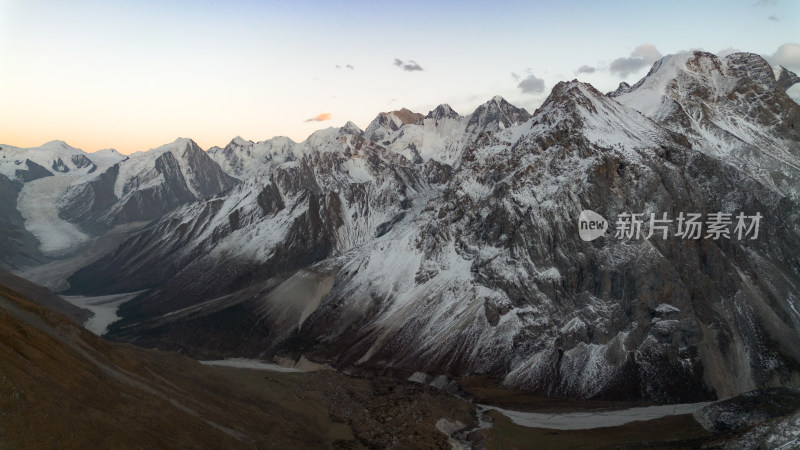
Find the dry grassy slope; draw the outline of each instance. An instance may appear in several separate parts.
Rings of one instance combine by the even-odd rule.
[[[94,314],[91,311],[77,307],[67,302],[46,288],[31,282],[25,279],[7,272],[0,270],[0,284],[26,298],[31,299],[35,299],[35,303],[49,309],[65,315],[77,323],[82,324]]]
[[[236,391],[232,385],[194,361],[175,355],[110,344],[71,322],[63,316],[30,302],[6,286],[0,285],[0,448],[216,448],[305,446],[310,447],[326,446],[329,421],[324,406],[314,409],[310,403],[292,408],[285,405],[278,407],[269,392]]]
[[[0,448],[332,448],[448,448],[448,438],[436,429],[435,424],[442,416],[475,427],[473,406],[428,386],[388,379],[364,379],[333,372],[299,373],[276,373],[204,366],[180,355],[107,342],[82,328],[64,316],[40,306],[0,281]]]

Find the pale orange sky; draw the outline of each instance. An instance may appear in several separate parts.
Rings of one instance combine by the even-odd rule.
[[[280,134],[300,142],[317,129],[343,126],[349,119],[364,129],[379,112],[405,108],[424,114],[444,102],[463,115],[497,94],[533,113],[558,81],[580,78],[602,91],[614,90],[620,81],[635,82],[647,72],[652,60],[637,65],[635,49],[646,43],[662,55],[699,47],[714,52],[731,47],[772,56],[780,46],[797,39],[798,2],[777,2],[754,5],[754,0],[649,2],[646,7],[631,1],[595,2],[579,0],[560,2],[433,2],[409,0],[400,6],[389,2],[283,2],[261,1],[197,2],[185,0],[132,2],[31,0],[0,0],[0,144],[31,148],[52,140],[61,140],[89,152],[112,147],[125,154],[157,147],[180,137],[192,138],[203,148],[226,145],[236,135],[258,142]],[[621,59],[634,60],[635,71],[615,73],[610,64]],[[329,113],[331,121],[308,120]],[[680,24],[680,33],[666,24]]]

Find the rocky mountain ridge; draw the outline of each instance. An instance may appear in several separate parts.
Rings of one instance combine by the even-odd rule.
[[[681,402],[731,396],[757,388],[800,384],[800,261],[797,256],[800,245],[800,107],[790,99],[770,66],[757,55],[740,53],[721,58],[708,53],[694,52],[663,57],[641,81],[604,96],[590,85],[575,81],[556,84],[545,103],[532,115],[496,96],[465,117],[443,104],[425,116],[380,114],[364,132],[354,125],[318,131],[301,144],[282,138],[256,143],[237,138],[224,148],[209,149],[203,184],[179,183],[192,198],[166,182],[152,192],[153,180],[180,179],[169,160],[124,182],[142,206],[145,191],[181,200],[154,214],[155,222],[94,263],[77,271],[69,280],[73,293],[146,292],[121,307],[122,320],[111,327],[111,338],[208,357],[306,358],[356,372],[422,372],[458,378],[481,373],[499,379],[507,386],[553,396]],[[670,239],[617,239],[613,220],[625,212],[677,216],[681,213],[760,213],[764,218],[758,240],[676,238],[676,223],[669,224]],[[577,228],[578,215],[588,208],[610,220],[613,229],[594,242],[581,241]],[[107,171],[96,187],[76,187],[73,205],[86,205],[119,184],[119,176]],[[101,223],[128,210],[105,207],[61,210],[67,220]],[[202,199],[200,185],[213,186]],[[184,153],[198,154],[189,142]]]

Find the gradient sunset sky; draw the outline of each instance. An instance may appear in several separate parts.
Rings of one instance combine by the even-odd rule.
[[[577,78],[605,91],[615,89],[620,81],[637,82],[658,56],[690,49],[702,49],[716,53],[728,49],[755,52],[800,73],[800,1],[695,1],[433,2],[411,1],[395,2],[137,1],[133,2],[0,0],[0,143],[22,147],[38,146],[50,140],[63,140],[88,152],[111,147],[125,153],[157,147],[180,136],[194,139],[202,147],[223,146],[237,135],[257,142],[282,134],[300,142],[315,130],[352,121],[363,128],[380,112],[406,107],[422,114],[446,102],[462,115],[497,94],[532,113],[558,81]]]

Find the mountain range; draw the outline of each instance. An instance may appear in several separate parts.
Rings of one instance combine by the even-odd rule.
[[[531,113],[496,96],[463,117],[445,104],[424,115],[405,110],[381,113],[363,130],[354,124],[317,131],[300,144],[282,136],[258,143],[235,137],[227,146],[203,150],[188,138],[127,157],[111,150],[88,154],[57,141],[32,150],[0,145],[0,227],[8,237],[0,243],[1,266],[69,294],[93,295],[141,292],[117,310],[121,319],[110,326],[107,338],[209,359],[240,357],[287,361],[309,360],[355,374],[391,373],[401,377],[444,376],[455,380],[485,374],[510,388],[551,396],[675,403],[726,398],[759,388],[800,385],[800,105],[796,102],[797,76],[751,53],[737,53],[723,57],[703,52],[688,52],[661,58],[641,81],[606,94],[577,80],[557,84],[541,107]],[[674,218],[693,212],[705,217],[719,212],[763,217],[757,239],[682,239],[673,220],[667,239],[619,239],[614,234],[615,219],[625,212]],[[595,241],[579,238],[578,217],[588,209],[611,221],[611,230]]]

